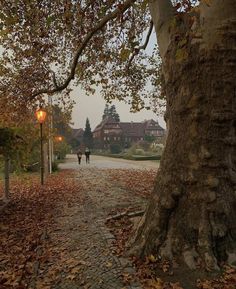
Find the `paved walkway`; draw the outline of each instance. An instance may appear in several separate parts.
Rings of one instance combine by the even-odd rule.
[[[65,273],[64,277],[62,272],[60,282],[53,288],[62,289],[88,288],[95,289],[100,289],[143,288],[137,283],[130,284],[126,287],[123,280],[124,275],[135,273],[129,260],[117,258],[112,252],[112,242],[114,238],[109,232],[104,223],[108,213],[114,205],[114,194],[114,188],[110,187],[106,189],[104,180],[107,176],[105,171],[100,171],[99,174],[101,181],[97,183],[97,172],[93,169],[82,169],[78,176],[78,181],[86,180],[88,185],[84,192],[84,198],[83,203],[78,202],[71,204],[65,204],[64,208],[57,217],[58,229],[50,233],[50,240],[61,253],[66,247],[66,251],[60,263],[60,271]],[[68,265],[73,266],[71,280],[66,273]],[[120,189],[119,194],[121,201],[119,205],[122,205],[122,199],[127,194]],[[55,265],[50,270],[55,272]],[[71,265],[67,262],[71,260]]]
[[[79,172],[76,175],[76,179],[83,184],[83,203],[79,202],[73,204],[65,202],[64,208],[57,214],[58,229],[50,233],[50,240],[51,244],[57,251],[62,253],[61,261],[59,257],[57,264],[53,259],[49,273],[49,278],[51,277],[50,271],[54,272],[60,270],[61,278],[57,279],[57,284],[52,288],[59,289],[73,289],[77,288],[106,289],[139,289],[143,287],[136,281],[133,281],[129,284],[125,284],[123,280],[132,276],[136,272],[128,259],[116,257],[113,253],[112,242],[115,238],[110,233],[105,225],[105,221],[111,209],[123,207],[136,206],[141,208],[145,208],[146,201],[142,198],[138,196],[131,196],[129,192],[125,191],[119,183],[112,183],[109,179],[109,171],[103,168],[107,166],[108,161],[103,162],[101,157],[94,157],[90,165],[83,164],[79,167],[74,156],[72,156],[60,167],[67,168],[73,168],[75,165]],[[113,162],[113,166],[122,167],[126,167],[125,162]],[[68,271],[69,265],[71,274],[62,273]],[[133,168],[132,163],[128,164]]]
[[[90,164],[86,164],[85,162],[85,158],[84,154],[82,157],[82,161],[80,167],[78,164],[77,156],[74,154],[70,154],[72,155],[67,155],[65,162],[60,164],[61,169],[78,169],[79,167],[84,168],[94,168],[107,169],[105,168],[112,169],[157,169],[159,165],[159,161],[138,161],[128,160],[116,158],[106,157],[102,156],[92,155],[91,156]]]

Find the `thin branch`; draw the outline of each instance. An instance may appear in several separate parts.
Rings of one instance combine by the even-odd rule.
[[[54,71],[52,71],[53,79],[53,81],[55,88],[58,88],[57,80],[56,79],[56,75]]]
[[[131,63],[136,55],[141,51],[139,50],[145,50],[149,42],[150,38],[153,28],[153,21],[151,21],[150,24],[149,30],[147,34],[146,39],[143,45],[140,46],[135,48],[135,49],[128,62],[127,67],[128,69],[129,67],[131,64]]]
[[[124,211],[126,212],[122,212],[113,216],[111,216],[107,218],[106,217],[106,221],[115,220],[121,219],[122,217],[126,216],[130,218],[131,218],[144,215],[145,211],[143,210],[139,210],[141,211],[130,212]]]
[[[71,67],[70,73],[66,80],[65,79],[64,83],[52,89],[42,89],[35,93],[30,97],[30,100],[32,100],[39,95],[44,94],[44,93],[51,94],[62,91],[63,90],[68,87],[69,83],[74,79],[76,68],[79,58],[82,54],[88,43],[96,33],[102,29],[109,21],[114,19],[120,14],[125,12],[136,0],[126,0],[126,1],[112,12],[102,18],[86,36],[79,47],[78,47],[77,51],[74,56]]]

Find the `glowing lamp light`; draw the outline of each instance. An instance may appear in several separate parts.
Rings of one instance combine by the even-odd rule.
[[[63,140],[62,136],[56,136],[55,139],[57,142],[61,142]]]
[[[41,108],[37,110],[36,113],[36,117],[39,123],[41,124],[45,121],[47,113],[45,112],[47,111],[45,111]]]

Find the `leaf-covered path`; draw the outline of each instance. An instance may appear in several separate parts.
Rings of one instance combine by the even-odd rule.
[[[115,257],[112,246],[113,238],[105,224],[106,219],[110,213],[131,208],[143,209],[152,187],[152,182],[147,182],[147,178],[153,180],[156,171],[144,171],[100,169],[88,166],[75,171],[64,171],[49,178],[45,187],[40,189],[38,185],[38,179],[21,181],[19,180],[12,184],[12,194],[13,202],[1,213],[1,245],[0,288],[29,288],[46,289],[53,288],[57,289],[90,288],[112,289],[131,288],[143,288],[132,277],[134,270],[128,259]]]

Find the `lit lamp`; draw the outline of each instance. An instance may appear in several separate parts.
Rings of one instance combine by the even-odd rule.
[[[59,143],[63,141],[63,137],[59,135],[60,136],[55,136],[55,140],[58,144]],[[57,155],[57,159],[60,159],[60,150],[58,150]]]
[[[55,139],[57,142],[61,142],[63,140],[62,136],[56,136]]]
[[[42,127],[47,115],[46,111],[41,108],[39,108],[36,112],[36,117],[40,125],[40,140],[41,156],[41,185],[45,184],[44,183],[44,167],[43,150],[43,127]]]

